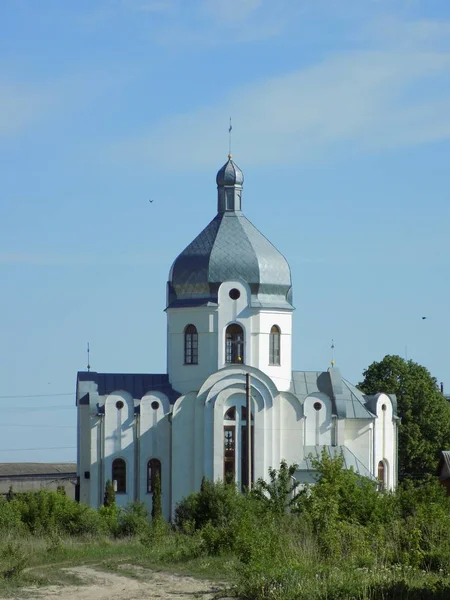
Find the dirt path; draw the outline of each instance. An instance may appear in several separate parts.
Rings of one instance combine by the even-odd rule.
[[[220,588],[209,582],[163,572],[157,572],[145,569],[134,570],[134,577],[129,577],[120,574],[101,572],[89,567],[82,566],[63,570],[83,580],[83,585],[70,585],[64,586],[56,585],[40,588],[26,589],[21,597],[17,596],[17,600],[59,600],[154,600],[212,600]]]

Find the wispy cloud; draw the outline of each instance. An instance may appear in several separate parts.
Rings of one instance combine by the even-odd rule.
[[[361,51],[332,56],[314,66],[237,89],[221,104],[165,119],[145,135],[123,141],[111,150],[118,161],[146,161],[172,170],[211,165],[217,161],[216,155],[225,153],[225,124],[230,113],[234,122],[234,143],[239,155],[247,164],[290,163],[321,158],[341,145],[355,152],[368,151],[419,144],[450,137],[450,86],[441,85],[450,78],[450,53],[426,51],[406,52],[391,49],[384,51]]]

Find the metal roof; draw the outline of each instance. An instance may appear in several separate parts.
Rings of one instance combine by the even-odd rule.
[[[249,285],[252,297],[251,302],[253,306],[287,308],[292,309],[292,301],[291,290],[292,286],[290,269],[286,259],[252,224],[241,212],[223,212],[218,214],[182,253],[177,257],[170,271],[168,285],[168,307],[188,306],[193,304],[205,305],[211,302],[217,304],[219,286],[226,280],[242,280]]]
[[[225,165],[218,171],[216,178],[216,182],[218,186],[229,186],[238,185],[243,186],[244,178],[242,170],[235,164],[230,155],[229,159]]]
[[[87,381],[96,383],[98,387],[98,394],[102,396],[120,390],[126,391],[135,399],[140,399],[149,392],[154,391],[158,391],[164,393],[168,398],[172,405],[180,394],[173,389],[169,382],[168,374],[129,374],[107,373],[99,373],[91,371],[80,371],[77,376],[77,382],[83,382]]]
[[[223,282],[231,280],[241,280],[249,285],[251,293],[251,305],[258,307],[283,308],[292,310],[292,286],[290,269],[287,260],[251,222],[241,213],[241,199],[243,179],[243,173],[231,159],[217,173],[218,195],[218,214],[175,260],[171,268],[168,279],[167,308],[218,304],[218,289]]]
[[[6,478],[10,477],[35,476],[40,476],[47,475],[51,476],[66,475],[71,475],[76,474],[77,467],[75,463],[0,463],[0,477]]]
[[[321,372],[293,371],[292,376],[292,391],[299,399],[303,403],[306,397],[314,393],[323,393],[331,399],[332,405],[332,412],[340,418],[355,419],[361,419],[374,418],[375,415],[369,411],[365,405],[366,400],[363,395],[358,389],[343,378],[338,368],[332,368],[327,371]]]
[[[324,448],[330,457],[335,457],[342,454],[344,459],[344,468],[347,469],[353,468],[354,472],[362,476],[375,480],[375,478],[370,471],[351,451],[347,446],[331,446],[327,445],[325,446],[305,446],[304,451],[305,458],[298,465],[298,471],[315,471],[310,456],[311,454],[314,459],[320,459],[322,451]]]

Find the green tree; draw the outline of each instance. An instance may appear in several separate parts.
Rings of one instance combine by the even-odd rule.
[[[152,503],[152,508],[151,512],[152,520],[160,520],[162,517],[162,509],[161,486],[161,481],[159,471],[156,471],[154,481],[154,485]]]
[[[267,504],[270,511],[279,515],[283,515],[287,510],[295,505],[297,501],[297,489],[300,484],[293,476],[298,468],[297,464],[288,465],[286,461],[282,459],[279,469],[269,468],[269,483],[262,478],[258,479],[251,493],[262,501]]]
[[[107,480],[105,487],[104,499],[104,503],[103,503],[105,507],[111,507],[115,506],[115,493],[113,485],[111,481]]]
[[[358,385],[365,394],[374,394],[380,392],[395,394],[398,402],[398,415],[401,419],[399,430],[399,477],[422,477],[426,474],[435,472],[440,450],[448,448],[450,443],[450,405],[438,389],[437,382],[427,369],[411,360],[407,361],[396,355],[386,355],[382,361],[373,363],[363,372],[364,380]]]

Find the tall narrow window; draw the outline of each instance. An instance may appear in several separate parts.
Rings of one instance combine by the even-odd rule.
[[[280,330],[277,325],[273,325],[270,332],[269,349],[269,365],[280,365]]]
[[[112,479],[114,487],[116,493],[126,493],[126,464],[124,459],[118,458],[113,461],[112,466]]]
[[[188,365],[194,365],[198,364],[198,335],[196,327],[191,324],[185,328],[184,335],[184,363]]]
[[[242,327],[236,324],[232,324],[227,327],[226,334],[225,361],[228,364],[244,364],[244,333]]]
[[[235,426],[234,425],[230,426],[224,426],[224,480],[227,482],[231,482],[235,480]]]
[[[155,486],[155,481],[158,473],[160,481],[161,484],[161,462],[157,459],[150,459],[147,464],[147,493],[153,493]]]
[[[385,478],[385,466],[384,461],[379,461],[378,466],[378,478],[377,476],[378,482],[378,486],[380,490],[386,489],[385,488],[385,483],[386,485]]]

